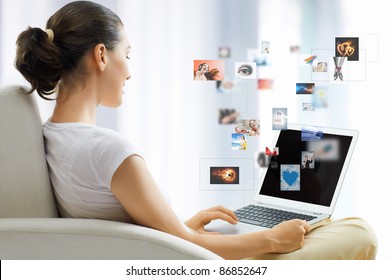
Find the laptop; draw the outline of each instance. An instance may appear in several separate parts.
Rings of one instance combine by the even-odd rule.
[[[287,130],[281,130],[277,132],[272,145],[277,148],[278,154],[271,157],[268,165],[262,173],[261,180],[253,201],[249,204],[234,211],[240,220],[235,226],[223,221],[214,221],[205,227],[208,231],[216,231],[226,234],[238,234],[263,230],[270,228],[283,221],[297,218],[305,220],[312,225],[328,219],[333,213],[358,136],[358,131],[345,129],[308,126],[296,124],[288,124]]]

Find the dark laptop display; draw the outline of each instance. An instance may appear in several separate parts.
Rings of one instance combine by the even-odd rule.
[[[309,137],[309,131],[289,130],[282,130],[277,141],[276,146],[279,150],[279,154],[271,158],[260,192],[263,195],[325,206],[330,206],[340,177],[353,136],[336,135],[323,133],[320,131],[314,133],[315,137]],[[302,141],[305,139],[309,141]]]

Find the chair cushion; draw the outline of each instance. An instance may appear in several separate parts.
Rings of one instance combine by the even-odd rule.
[[[52,190],[46,161],[42,131],[42,123],[34,97],[27,93],[27,89],[17,86],[11,86],[0,89],[0,218],[58,217],[55,201]]]

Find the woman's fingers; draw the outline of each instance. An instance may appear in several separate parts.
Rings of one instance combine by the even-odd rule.
[[[309,233],[310,231],[310,224],[304,220],[303,221],[303,225],[306,233]]]
[[[213,212],[211,211],[219,211],[225,213],[225,214],[230,216],[231,217],[235,220],[238,221],[238,219],[232,210],[229,209],[223,206],[219,205],[220,206],[215,206],[205,210],[205,211],[209,212],[209,211]]]
[[[228,222],[232,224],[236,224],[237,223],[237,219],[230,215],[224,212],[217,210],[213,211],[206,211],[202,214],[204,215],[203,218],[204,224],[208,224],[210,221],[215,220],[222,220]]]

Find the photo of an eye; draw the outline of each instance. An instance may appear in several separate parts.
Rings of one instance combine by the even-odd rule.
[[[254,62],[236,62],[235,65],[235,76],[242,79],[255,79],[256,77],[256,63]]]
[[[242,76],[249,76],[253,73],[253,69],[252,66],[248,65],[243,65],[239,67],[237,73],[238,73]]]

